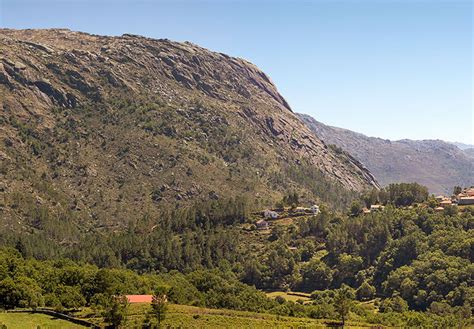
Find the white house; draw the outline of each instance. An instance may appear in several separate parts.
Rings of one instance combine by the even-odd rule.
[[[385,207],[382,205],[371,205],[370,208],[371,211],[383,211]]]
[[[439,202],[443,201],[445,198],[443,195],[439,195],[434,198]]]
[[[265,210],[263,214],[265,218],[273,219],[277,219],[279,216],[277,212],[275,211],[273,211],[268,209],[266,210]]]
[[[314,206],[310,206],[312,207],[310,208],[313,214],[316,215],[320,212],[319,207],[318,205],[312,205]]]

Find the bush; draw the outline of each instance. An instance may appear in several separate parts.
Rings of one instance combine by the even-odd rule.
[[[360,287],[356,290],[356,295],[358,300],[362,301],[363,300],[369,300],[373,298],[375,294],[376,290],[375,288],[366,281],[364,281]]]
[[[52,293],[51,293],[44,295],[45,305],[45,306],[54,308],[55,309],[60,309],[62,306],[60,301],[57,295]]]
[[[127,309],[129,304],[127,298],[124,296],[109,296],[109,298],[103,312],[104,320],[109,323],[115,328],[119,327],[120,325],[124,323],[126,319]]]
[[[407,311],[408,311],[408,304],[404,299],[399,296],[395,296],[395,297],[384,299],[381,303],[380,308],[379,306],[380,311],[385,313],[392,312],[401,313]]]
[[[81,292],[78,286],[73,287],[71,286],[60,286],[56,289],[55,293],[58,298],[60,303],[64,308],[68,309],[72,308],[76,309],[85,305],[86,301]]]
[[[280,295],[279,295],[277,296],[276,296],[275,300],[279,305],[280,303],[280,305],[285,303],[286,301],[284,297]]]
[[[9,278],[0,281],[0,308],[9,309],[17,307],[36,307],[44,305],[44,299],[40,292],[41,290],[33,279],[21,277],[16,280]]]
[[[304,291],[308,291],[319,290],[327,289],[330,285],[333,279],[332,271],[325,263],[318,260],[312,260],[303,266],[301,270],[302,279],[302,283],[300,288]]]
[[[324,318],[327,319],[331,319],[336,317],[335,309],[332,303],[314,303],[310,308],[308,313],[311,318],[320,319]]]

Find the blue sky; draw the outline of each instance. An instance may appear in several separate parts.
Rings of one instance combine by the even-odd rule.
[[[116,35],[131,33],[154,37],[193,42],[210,49],[251,60],[268,74],[295,111],[306,113],[325,123],[354,130],[368,135],[390,139],[440,139],[474,144],[472,28],[473,3],[469,1],[414,0],[276,1],[263,0],[219,1],[44,1],[0,0],[0,26],[12,28],[37,28],[62,27],[99,34]]]

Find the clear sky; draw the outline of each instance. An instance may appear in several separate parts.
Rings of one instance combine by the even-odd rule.
[[[263,0],[219,1],[82,1],[78,0],[46,1],[0,0],[0,26],[12,28],[39,28],[62,27],[99,34],[116,35],[127,33],[192,42],[213,50],[248,59],[268,73],[295,112],[306,113],[325,123],[354,130],[368,135],[390,139],[440,139],[474,144],[472,24],[473,5],[471,1],[414,0],[276,1]]]

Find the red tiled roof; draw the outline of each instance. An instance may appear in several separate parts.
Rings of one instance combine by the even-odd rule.
[[[151,303],[152,299],[152,295],[126,295],[126,299],[127,298],[129,303]]]

